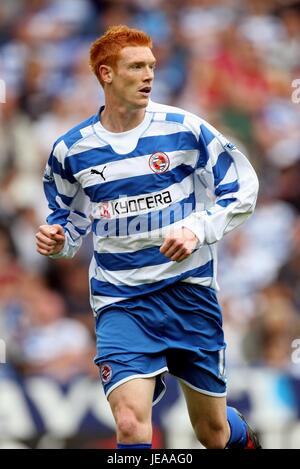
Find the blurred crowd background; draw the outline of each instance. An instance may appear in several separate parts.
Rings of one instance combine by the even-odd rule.
[[[22,390],[33,377],[56,382],[63,389],[80,378],[97,385],[93,405],[99,407],[98,422],[105,415],[102,433],[105,443],[99,443],[95,424],[88,447],[112,446],[113,426],[102,399],[97,367],[92,363],[95,351],[94,320],[89,306],[87,269],[92,250],[89,237],[75,259],[54,261],[39,255],[35,249],[35,234],[38,226],[43,223],[48,212],[42,188],[42,172],[54,141],[68,129],[96,112],[103,100],[102,89],[88,68],[89,44],[112,24],[125,24],[145,30],[152,36],[158,62],[152,100],[185,108],[206,119],[238,146],[250,159],[260,178],[260,192],[255,215],[239,229],[222,240],[219,251],[219,297],[223,307],[230,399],[238,401],[261,433],[267,447],[300,447],[300,352],[300,281],[300,3],[282,0],[105,0],[0,0],[0,79],[6,83],[6,101],[0,104],[0,337],[6,344],[6,364],[0,364],[0,441],[24,442],[45,437],[47,425],[38,425],[37,410],[31,402],[29,413],[33,413],[33,428],[22,433],[18,419],[9,408],[15,397],[7,383],[17,383]],[[171,411],[165,419],[157,419],[158,445],[174,446],[197,445],[187,433],[171,437]],[[164,397],[178,422],[184,413],[175,383],[170,379],[171,398]],[[52,430],[52,441],[44,440],[39,446],[56,445],[65,446],[65,440]],[[83,432],[84,424],[73,433],[74,439]]]

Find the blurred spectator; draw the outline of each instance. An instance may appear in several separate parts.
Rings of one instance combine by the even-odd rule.
[[[291,244],[291,254],[279,271],[278,275],[278,279],[281,284],[287,286],[291,290],[293,297],[294,304],[300,314],[300,217],[298,216],[294,223],[293,230],[293,236]],[[300,337],[300,330],[299,335]]]
[[[253,364],[259,364],[264,366],[278,368],[282,370],[286,370],[290,367],[291,357],[291,344],[297,333],[300,329],[300,318],[295,309],[292,301],[290,289],[275,283],[273,283],[260,292],[257,298],[257,313],[249,325],[250,326],[244,338],[244,349],[245,355],[249,362]]]
[[[19,365],[26,375],[35,374],[50,376],[60,381],[67,381],[81,374],[93,374],[95,367],[92,362],[93,354],[93,342],[87,329],[77,320],[65,317],[65,307],[63,299],[57,294],[44,288],[30,289],[24,292],[24,308],[18,333],[18,342],[15,346],[19,355]],[[94,376],[98,375],[95,370]]]

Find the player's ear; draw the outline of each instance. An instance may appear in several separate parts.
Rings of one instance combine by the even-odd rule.
[[[110,84],[112,81],[112,69],[110,66],[104,65],[100,65],[99,68],[99,74],[102,79],[104,83]]]

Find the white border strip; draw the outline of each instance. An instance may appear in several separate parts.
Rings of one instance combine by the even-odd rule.
[[[181,378],[174,375],[172,376],[174,376],[184,383],[189,387],[194,390],[202,394],[214,397],[224,397],[227,395],[227,391],[224,392],[226,393],[215,393],[198,388],[197,387],[192,385],[186,381]]]
[[[109,389],[105,394],[107,399],[111,392],[118,387],[123,384],[134,379],[141,378],[148,378],[153,377],[159,375],[161,375],[161,380],[164,387],[164,388],[152,404],[153,407],[157,402],[159,402],[165,393],[166,389],[166,385],[162,378],[163,378],[164,374],[169,371],[167,367],[164,367],[160,369],[148,374],[140,374],[132,375],[122,379],[112,386]]]

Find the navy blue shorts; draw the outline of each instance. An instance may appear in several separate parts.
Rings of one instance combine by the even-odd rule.
[[[163,376],[167,371],[195,390],[204,394],[219,397],[226,395],[225,358],[225,344],[223,335],[221,310],[214,289],[180,282],[150,295],[137,297],[112,304],[101,309],[96,319],[97,354],[94,361],[100,367],[100,374],[106,397],[114,389],[124,383],[135,378],[157,377],[153,404],[159,401],[165,391]]]

